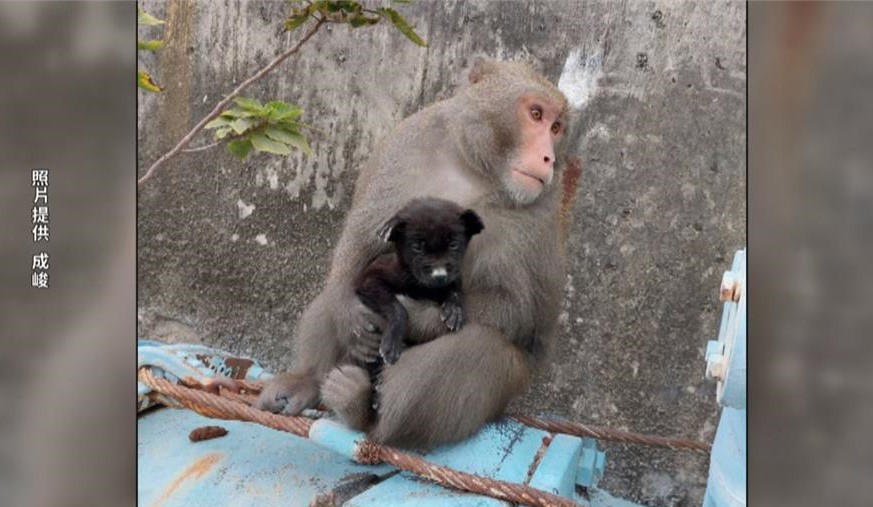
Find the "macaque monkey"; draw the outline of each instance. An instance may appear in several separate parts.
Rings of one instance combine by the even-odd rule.
[[[524,64],[477,60],[469,71],[469,82],[452,97],[436,103],[403,120],[379,146],[359,172],[351,208],[336,248],[325,287],[301,316],[295,332],[295,369],[272,380],[263,390],[256,406],[276,413],[295,414],[322,401],[348,426],[367,432],[370,439],[383,443],[422,449],[467,438],[487,422],[500,417],[509,401],[527,389],[534,373],[544,365],[556,329],[565,277],[565,263],[560,237],[561,165],[556,165],[556,147],[565,130],[566,99],[557,88]],[[469,246],[463,271],[466,324],[457,332],[447,333],[438,306],[412,300],[404,303],[408,312],[407,341],[417,344],[402,353],[395,363],[384,366],[378,386],[379,409],[372,408],[373,385],[365,368],[344,361],[350,355],[364,362],[378,355],[384,320],[360,301],[353,283],[371,260],[389,249],[372,232],[396,214],[411,197],[438,197],[475,211],[487,227]]]
[[[356,282],[356,293],[363,304],[386,320],[379,351],[382,359],[386,364],[394,364],[400,355],[409,313],[396,296],[403,295],[418,300],[429,300],[441,305],[441,317],[450,332],[461,330],[465,320],[462,289],[462,270],[465,251],[471,238],[483,230],[483,223],[474,211],[465,209],[450,201],[434,198],[419,198],[411,201],[377,231],[383,241],[393,243],[395,251],[380,255],[367,266]]]

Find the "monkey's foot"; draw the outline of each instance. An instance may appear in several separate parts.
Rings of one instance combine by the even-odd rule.
[[[456,332],[462,328],[465,322],[465,314],[462,306],[451,301],[447,301],[441,305],[441,319],[450,331]]]
[[[312,408],[317,405],[319,394],[318,384],[315,378],[307,374],[286,373],[269,381],[264,387],[253,407],[275,413],[281,413],[287,415],[299,415],[305,408]]]
[[[370,399],[372,388],[368,372],[364,369],[353,365],[343,365],[332,370],[328,375],[321,388],[321,397],[325,405],[333,411],[344,424],[353,429],[363,431],[367,429],[373,419],[374,413]]]

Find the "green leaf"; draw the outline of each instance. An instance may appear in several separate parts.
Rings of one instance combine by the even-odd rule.
[[[233,131],[233,129],[229,127],[225,127],[223,128],[219,128],[215,133],[215,138],[218,140],[225,138],[229,133]]]
[[[313,155],[313,151],[303,135],[295,131],[281,130],[284,139],[281,141],[301,151],[310,157]]]
[[[286,144],[290,144],[296,142],[293,136],[296,132],[291,132],[273,127],[267,127],[264,131],[265,135],[272,139]]]
[[[237,134],[242,134],[248,130],[257,123],[256,121],[248,118],[237,118],[230,123],[230,125]]]
[[[252,143],[257,150],[282,155],[290,155],[290,148],[286,144],[279,142],[270,139],[262,133],[254,133],[251,137]]]
[[[389,20],[409,39],[416,44],[422,47],[426,47],[427,45],[425,41],[415,33],[413,28],[408,23],[396,10],[389,8],[380,8],[376,11],[384,17]]]
[[[247,138],[242,139],[237,139],[228,143],[227,146],[228,151],[234,155],[242,160],[244,160],[252,149],[253,145],[251,140]]]
[[[359,27],[377,24],[381,19],[377,17],[368,17],[362,14],[356,14],[351,16],[348,22],[351,27],[355,28]]]
[[[302,114],[303,110],[297,106],[280,101],[270,101],[264,106],[267,112],[267,116],[271,121],[275,121],[277,122],[298,117]]]
[[[222,116],[219,116],[206,124],[203,128],[210,129],[230,126],[232,120]]]
[[[410,4],[412,3],[411,0],[390,0],[394,3],[401,4]]]
[[[164,21],[157,18],[145,12],[142,8],[138,8],[138,24],[146,25],[151,26],[157,26],[165,23]]]
[[[345,0],[341,0],[337,1],[332,1],[327,3],[326,7],[329,12],[336,12],[340,11],[353,12],[360,12],[363,8],[358,2]]]
[[[259,116],[261,116],[260,111],[255,112],[251,111],[247,111],[236,108],[225,110],[219,115],[230,120],[237,118],[249,118]]]
[[[245,110],[254,112],[258,114],[263,114],[264,108],[259,101],[250,98],[244,97],[235,97],[234,102]]]
[[[290,32],[301,26],[307,22],[309,18],[309,14],[301,16],[297,17],[290,17],[286,19],[284,27],[286,31]]]
[[[159,86],[152,78],[150,74],[142,70],[138,70],[137,75],[137,83],[138,87],[151,92],[159,92],[163,91],[163,87]]]
[[[137,49],[142,50],[154,52],[160,49],[164,46],[164,40],[155,39],[153,40],[137,40]]]

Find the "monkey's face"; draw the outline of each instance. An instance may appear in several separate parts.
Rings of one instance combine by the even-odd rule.
[[[455,282],[460,278],[463,270],[463,260],[469,240],[483,229],[482,222],[476,213],[471,210],[464,210],[451,201],[432,198],[425,198],[412,201],[381,229],[380,237],[395,244],[398,254],[409,272],[420,284],[430,288],[439,288]]]
[[[527,204],[536,200],[546,187],[551,185],[554,178],[555,146],[562,136],[565,130],[562,112],[562,107],[541,94],[532,93],[521,96],[517,103],[516,112],[519,128],[516,155],[510,162],[508,172],[503,175],[503,183],[511,198],[518,204]]]

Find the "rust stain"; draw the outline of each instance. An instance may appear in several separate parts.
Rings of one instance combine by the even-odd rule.
[[[240,358],[225,358],[225,364],[232,370],[232,378],[237,379],[243,379],[245,378],[249,368],[252,366],[253,362],[252,360]]]
[[[164,505],[170,498],[174,494],[179,490],[186,481],[192,481],[199,480],[212,470],[214,467],[224,456],[220,453],[211,453],[196,461],[182,472],[166,489],[162,495],[152,505],[152,507],[158,507]]]

